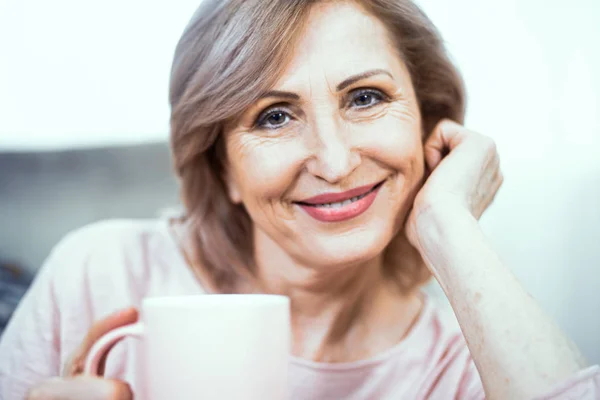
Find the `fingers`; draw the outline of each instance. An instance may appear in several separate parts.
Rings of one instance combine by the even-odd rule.
[[[134,308],[128,308],[112,314],[93,324],[80,346],[73,354],[71,360],[66,365],[62,376],[73,376],[82,373],[85,361],[90,350],[94,343],[101,337],[110,331],[119,327],[134,323],[138,320],[138,311]],[[99,372],[103,373],[105,363],[105,359],[100,361]]]
[[[31,390],[27,395],[26,400],[79,400],[83,399],[92,400],[133,400],[133,395],[131,389],[127,383],[116,380],[111,380],[95,377],[83,376],[79,376],[74,378],[57,378],[49,380]]]
[[[26,400],[77,400],[81,399],[98,400],[133,400],[132,391],[127,383],[120,381],[91,376],[78,375],[83,371],[85,360],[93,344],[101,337],[110,331],[119,327],[135,323],[139,317],[136,308],[128,308],[112,314],[97,322],[92,326],[81,344],[65,367],[64,374],[66,378],[55,378],[44,382],[30,391],[27,396]],[[103,373],[105,360],[102,360],[99,369]]]
[[[435,198],[434,193],[446,192],[446,194],[457,195],[462,198],[472,214],[478,219],[491,203],[502,182],[500,168],[500,160],[495,143],[491,138],[469,130],[451,120],[442,120],[436,126],[424,145],[424,153],[427,169],[431,172],[426,183],[430,183],[429,192],[429,198]]]
[[[447,154],[453,151],[460,145],[466,143],[462,147],[467,147],[474,152],[483,156],[490,162],[497,157],[497,151],[495,143],[491,138],[469,130],[457,123],[448,119],[444,119],[437,124],[432,133],[425,143],[424,148],[425,161],[429,169],[433,171]],[[467,142],[470,146],[465,146]]]
[[[447,153],[453,149],[462,141],[466,129],[462,126],[448,119],[444,119],[438,123],[424,145],[425,160],[428,166],[432,171],[439,163]]]
[[[476,207],[471,211],[478,220],[493,202],[498,192],[504,181],[503,175],[499,167],[499,163],[497,161],[493,171],[489,174],[489,178],[480,188],[478,195],[477,207]]]

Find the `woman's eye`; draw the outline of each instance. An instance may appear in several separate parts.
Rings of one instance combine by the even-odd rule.
[[[375,105],[379,103],[384,100],[384,96],[381,92],[373,90],[361,90],[353,94],[350,106],[357,108],[367,108]]]
[[[283,110],[271,110],[262,114],[258,119],[256,126],[269,129],[273,129],[281,127],[287,124],[291,119],[290,114]]]

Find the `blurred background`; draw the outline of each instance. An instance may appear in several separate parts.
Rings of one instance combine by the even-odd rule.
[[[177,183],[172,175],[167,142],[169,113],[167,97],[170,62],[176,42],[200,0],[157,1],[107,0],[100,2],[73,0],[2,0],[0,10],[0,330],[50,249],[70,230],[100,219],[123,217],[147,218],[158,215],[163,208],[178,205]],[[442,32],[452,56],[464,75],[468,91],[467,126],[493,137],[498,144],[506,179],[498,198],[481,222],[505,262],[575,341],[592,362],[600,363],[600,75],[600,0],[505,0],[501,2],[474,0],[420,0],[422,6]]]

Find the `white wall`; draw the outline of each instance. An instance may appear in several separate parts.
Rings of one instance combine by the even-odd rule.
[[[591,360],[600,364],[600,245],[600,127],[600,0],[575,0],[567,2],[555,0],[507,0],[500,2],[469,0],[420,0],[421,4],[440,29],[455,60],[464,74],[469,96],[467,126],[491,136],[497,141],[506,177],[505,184],[492,207],[482,220],[483,226],[505,261],[530,291],[576,341]]]
[[[496,138],[502,157],[506,182],[495,204],[481,222],[507,264],[595,362],[600,362],[600,247],[596,244],[600,238],[600,124],[600,6],[599,0],[506,0],[499,2],[476,0],[420,0],[447,40],[448,46],[465,76],[469,97],[468,126]],[[69,0],[5,0],[0,6],[0,149],[71,147],[165,139],[168,119],[167,96],[168,72],[174,44],[195,6],[196,0],[169,2],[130,0],[106,0],[100,3]]]
[[[177,38],[200,0],[156,1],[130,0],[107,0],[100,2],[69,0],[3,0],[0,4],[0,139],[0,148],[46,148],[103,143],[135,142],[166,137],[168,125],[167,87],[171,57]],[[492,135],[502,144],[512,145],[508,152],[523,154],[525,142],[541,149],[564,142],[594,144],[600,125],[598,78],[595,72],[600,70],[600,0],[574,0],[567,2],[556,0],[506,0],[501,3],[477,0],[420,0],[422,5],[441,30],[468,83],[470,99],[469,125]]]
[[[0,5],[0,149],[52,149],[70,147],[85,147],[101,144],[143,143],[149,140],[166,139],[168,130],[168,79],[172,55],[177,41],[199,0],[158,1],[149,0],[115,0],[93,1],[69,0],[1,0]]]

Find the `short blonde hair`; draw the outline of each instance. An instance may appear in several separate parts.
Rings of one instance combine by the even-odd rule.
[[[204,0],[184,32],[177,46],[172,67],[170,90],[171,118],[171,143],[175,168],[180,180],[187,221],[191,224],[197,260],[219,290],[225,292],[238,292],[243,282],[252,279],[254,268],[252,223],[243,206],[232,203],[227,195],[223,178],[226,162],[220,133],[225,123],[242,112],[273,86],[283,70],[315,0]],[[422,116],[422,124],[425,137],[441,119],[446,118],[462,123],[465,110],[465,96],[461,76],[448,57],[439,33],[427,16],[411,0],[355,0],[365,9],[384,23],[410,73]],[[397,265],[388,272],[406,287],[417,286],[430,277],[422,264],[413,268]]]

